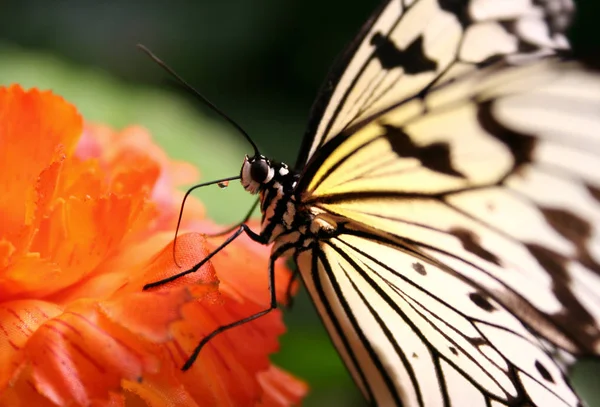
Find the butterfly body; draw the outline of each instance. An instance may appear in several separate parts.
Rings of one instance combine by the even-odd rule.
[[[294,193],[298,178],[298,175],[285,164],[272,161],[262,156],[246,157],[242,165],[240,181],[245,190],[252,194],[258,194],[262,216],[260,236],[262,242],[271,243],[283,234],[288,233],[301,223],[305,223],[305,219],[297,210],[297,204],[298,200]]]
[[[248,192],[259,195],[260,209],[262,213],[261,230],[257,235],[261,243],[271,243],[275,242],[272,251],[277,253],[282,246],[289,247],[293,246],[295,251],[302,251],[317,239],[322,239],[335,233],[337,225],[333,219],[322,211],[303,204],[302,196],[296,191],[300,174],[289,168],[287,164],[273,161],[261,156],[257,157],[246,157],[241,170],[241,183]],[[251,172],[253,165],[255,170]]]

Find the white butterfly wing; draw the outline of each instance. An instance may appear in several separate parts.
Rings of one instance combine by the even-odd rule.
[[[373,405],[388,406],[508,406],[523,405],[546,406],[577,406],[579,401],[565,380],[564,373],[544,348],[539,338],[534,335],[507,309],[452,270],[420,258],[392,240],[374,240],[371,234],[348,228],[339,236],[329,240],[300,255],[298,262],[301,270],[311,270],[310,278],[305,278],[307,289],[312,296],[334,342],[361,390]]]
[[[343,359],[367,398],[379,405],[434,406],[493,405],[576,406],[579,402],[565,380],[563,371],[575,356],[597,355],[600,347],[600,76],[571,63],[549,58],[521,66],[495,65],[425,93],[422,97],[397,105],[343,132],[316,152],[300,181],[303,202],[315,211],[331,214],[342,232],[299,256],[299,269]]]

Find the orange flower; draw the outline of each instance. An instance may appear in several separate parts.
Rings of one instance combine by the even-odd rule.
[[[278,348],[277,338],[285,329],[278,311],[217,336],[205,347],[189,372],[179,370],[199,341],[217,327],[239,319],[265,308],[268,300],[266,269],[269,249],[240,238],[201,269],[159,289],[142,292],[143,285],[182,271],[173,263],[171,242],[181,196],[173,187],[191,181],[196,173],[189,165],[171,162],[141,128],[129,128],[118,134],[103,126],[84,126],[75,108],[54,94],[16,87],[0,88],[0,245],[0,406],[42,406],[65,405],[115,406],[133,405],[170,406],[244,406],[248,405],[277,406],[297,404],[307,390],[304,384],[270,364],[268,356]],[[188,269],[213,250],[217,243],[197,233],[186,233],[178,238],[177,253],[179,265]],[[204,213],[200,204],[192,200],[186,210],[183,227],[195,225]],[[277,268],[278,296],[283,299],[290,274],[281,263]]]

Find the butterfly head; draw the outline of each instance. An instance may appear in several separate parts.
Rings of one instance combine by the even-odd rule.
[[[275,170],[268,159],[261,155],[251,157],[245,156],[241,171],[241,182],[244,189],[252,194],[258,193],[261,188],[272,180],[275,174]]]

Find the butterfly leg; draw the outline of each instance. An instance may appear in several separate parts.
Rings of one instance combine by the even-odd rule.
[[[277,308],[277,303],[275,281],[275,261],[291,246],[283,246],[278,250],[271,254],[268,271],[270,302],[269,306],[264,310],[232,323],[220,326],[202,339],[183,366],[181,370],[184,371],[188,370],[194,363],[203,347],[211,340],[220,333],[252,321],[265,315]]]

